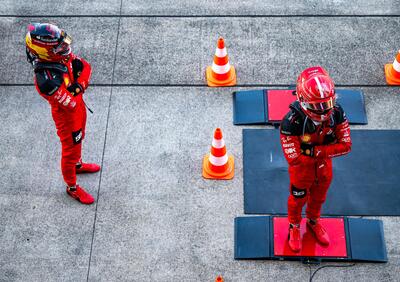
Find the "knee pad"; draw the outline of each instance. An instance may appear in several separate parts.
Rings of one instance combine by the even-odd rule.
[[[306,197],[307,195],[307,189],[302,189],[298,188],[292,184],[291,187],[291,194],[294,198],[298,199],[302,199]]]

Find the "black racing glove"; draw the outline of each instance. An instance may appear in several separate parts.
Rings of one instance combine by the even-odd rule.
[[[337,139],[335,133],[331,133],[333,134],[326,135],[324,139],[324,144],[333,144],[337,142]]]
[[[83,88],[78,82],[72,84],[66,89],[74,95],[72,96],[76,96],[82,93],[83,93],[84,89]]]
[[[75,80],[80,76],[83,69],[83,63],[78,59],[74,59],[72,62],[72,67],[74,79]]]
[[[314,146],[309,144],[303,144],[303,142],[300,146],[301,148],[301,153],[304,155],[312,157],[314,156]]]

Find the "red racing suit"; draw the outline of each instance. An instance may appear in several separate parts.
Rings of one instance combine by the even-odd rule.
[[[336,105],[332,114],[328,120],[318,124],[314,123],[302,110],[298,101],[290,104],[290,110],[281,122],[280,133],[281,146],[285,157],[289,165],[290,187],[290,194],[288,198],[288,218],[290,223],[295,224],[300,224],[302,217],[301,215],[303,206],[307,203],[306,216],[311,219],[316,219],[320,217],[321,208],[326,199],[326,195],[332,179],[332,162],[331,158],[343,155],[349,153],[352,145],[349,125],[345,113],[340,105]]]
[[[82,141],[85,137],[86,115],[86,110],[83,98],[83,92],[87,89],[91,74],[91,65],[83,59],[71,53],[68,59],[62,62],[53,63],[47,62],[40,62],[34,65],[35,77],[35,86],[40,95],[48,101],[51,107],[52,115],[62,147],[61,168],[64,180],[68,186],[72,186],[76,185],[76,165],[81,161],[81,155]],[[79,94],[75,94],[72,90],[77,84],[81,90]]]

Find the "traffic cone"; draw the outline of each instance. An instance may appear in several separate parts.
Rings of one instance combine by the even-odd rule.
[[[394,60],[393,64],[386,64],[385,67],[385,74],[387,83],[391,85],[400,85],[400,50],[399,50]]]
[[[224,282],[224,280],[222,276],[220,274],[218,277],[217,275],[215,282]]]
[[[219,37],[215,54],[212,66],[208,66],[206,70],[206,77],[208,86],[212,87],[225,86],[232,86],[236,84],[236,75],[235,68],[230,65],[228,56],[223,37]]]
[[[234,178],[234,160],[233,156],[227,154],[226,149],[225,143],[223,139],[221,128],[217,128],[214,133],[214,137],[212,143],[211,149],[211,153],[204,156],[203,161],[203,177],[209,179],[222,179],[226,180]]]

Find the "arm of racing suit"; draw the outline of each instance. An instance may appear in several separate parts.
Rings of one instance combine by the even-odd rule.
[[[74,111],[77,103],[77,98],[66,89],[62,73],[57,72],[50,70],[44,69],[35,73],[35,83],[38,90],[40,94],[50,101],[56,101],[59,105],[59,106],[68,110]]]
[[[349,124],[345,114],[342,108],[338,105],[335,109],[334,114],[338,124],[335,129],[336,141],[334,144],[322,145],[314,147],[314,153],[315,157],[320,158],[331,158],[347,154],[351,151],[352,141],[351,142],[350,129]]]
[[[74,75],[75,82],[79,83],[83,88],[85,90],[88,88],[92,70],[90,64],[85,60],[77,56],[76,55],[72,61],[72,64]]]
[[[293,112],[289,112],[284,118],[281,123],[280,130],[280,140],[282,149],[285,157],[289,165],[308,164],[314,164],[314,160],[313,157],[307,156],[302,154],[300,144],[301,144],[300,137],[302,129],[302,125],[297,116]]]

